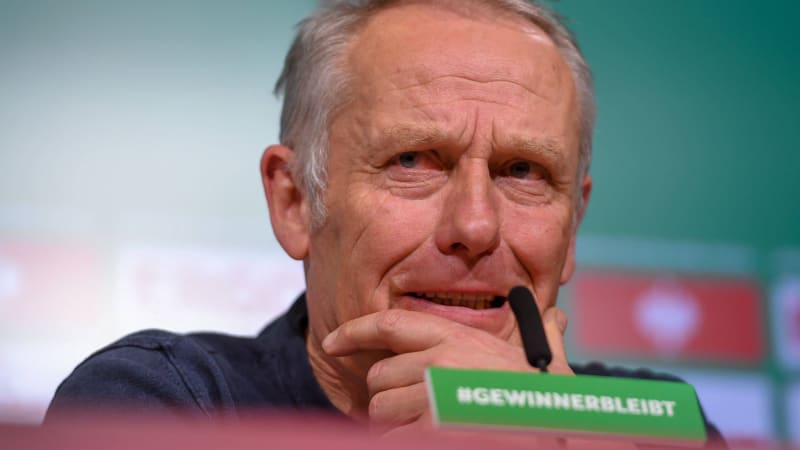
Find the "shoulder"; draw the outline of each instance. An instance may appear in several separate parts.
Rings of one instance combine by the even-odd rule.
[[[584,364],[570,364],[570,366],[575,373],[579,375],[610,376],[609,377],[629,378],[655,380],[681,382],[685,381],[671,374],[655,372],[646,368],[640,368],[632,369],[615,366],[608,366],[599,362],[591,362]]]
[[[140,411],[190,414],[213,418],[237,417],[243,411],[281,408],[335,410],[312,373],[305,346],[305,330],[308,318],[302,295],[287,313],[275,319],[257,337],[244,337],[213,333],[177,334],[159,330],[147,330],[129,335],[96,352],[76,367],[58,388],[47,412],[46,422],[63,411],[109,409],[121,409],[127,414]]]
[[[127,411],[145,410],[155,412],[179,411],[204,416],[218,414],[231,404],[230,394],[224,377],[209,348],[215,340],[210,333],[202,339],[189,335],[182,335],[159,330],[146,330],[129,335],[95,352],[80,364],[73,371],[59,386],[48,410],[46,421],[59,412],[75,409],[100,408],[108,409],[123,408]]]

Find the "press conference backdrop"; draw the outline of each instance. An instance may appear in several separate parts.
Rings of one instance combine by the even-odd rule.
[[[258,173],[258,159],[264,146],[276,142],[279,105],[271,93],[295,24],[312,6],[312,1],[22,1],[0,0],[0,422],[38,422],[59,381],[90,352],[128,332],[147,327],[254,334],[287,306],[303,287],[302,266],[284,255],[271,234]],[[599,114],[592,171],[596,186],[578,241],[579,272],[559,299],[571,316],[568,344],[573,361],[599,360],[677,373],[695,385],[707,413],[731,439],[800,441],[800,153],[799,148],[800,61],[794,27],[800,8],[795,1],[561,1],[553,5],[567,17],[595,71]]]

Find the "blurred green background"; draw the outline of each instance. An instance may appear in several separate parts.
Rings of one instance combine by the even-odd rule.
[[[583,232],[749,243],[765,250],[800,242],[800,205],[795,198],[800,192],[800,153],[797,149],[800,126],[797,106],[800,101],[800,44],[794,24],[800,15],[800,4],[792,1],[654,1],[618,0],[601,2],[564,0],[553,3],[569,20],[595,73],[599,116],[595,136],[595,159],[592,172],[597,184]]]

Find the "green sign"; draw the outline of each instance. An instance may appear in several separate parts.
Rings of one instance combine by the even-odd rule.
[[[680,443],[693,446],[703,444],[706,439],[706,432],[695,391],[691,385],[685,383],[582,375],[572,376],[549,374],[439,368],[431,367],[425,373],[433,418],[436,426],[513,428],[617,438],[644,443]]]

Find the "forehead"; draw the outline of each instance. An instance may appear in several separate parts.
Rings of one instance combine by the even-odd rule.
[[[383,132],[407,123],[418,131],[422,127],[444,138],[430,144],[465,148],[475,142],[493,142],[492,146],[511,147],[515,136],[528,140],[551,141],[577,161],[577,138],[578,122],[577,105],[571,73],[552,40],[540,29],[522,18],[485,12],[454,12],[432,3],[398,5],[376,13],[361,27],[346,56],[350,78],[346,105],[336,114],[331,125],[332,138],[347,135],[370,147],[379,147],[390,137]],[[491,140],[473,140],[477,133]]]
[[[475,7],[456,12],[441,5],[412,3],[398,5],[379,12],[370,17],[356,39],[350,53],[349,62],[360,88],[383,84],[380,88],[402,89],[434,83],[442,77],[459,77],[466,80],[484,83],[498,81],[512,83],[550,102],[568,102],[572,93],[572,80],[566,65],[552,40],[540,29],[523,18]]]

